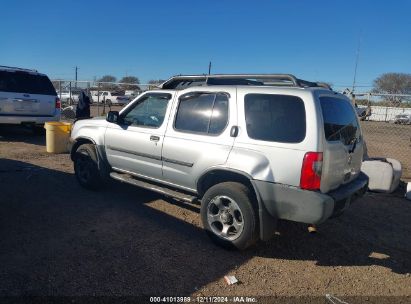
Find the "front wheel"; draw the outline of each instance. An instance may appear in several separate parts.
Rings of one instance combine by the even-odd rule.
[[[244,249],[252,245],[256,242],[258,235],[258,222],[255,200],[249,188],[241,183],[233,182],[224,182],[214,186],[207,190],[202,200],[201,211],[201,216],[203,225],[207,233],[214,242],[223,247],[231,249],[231,248]]]
[[[77,149],[74,156],[74,167],[75,175],[80,185],[88,189],[97,190],[102,184],[102,180],[99,173],[97,156],[95,146],[91,144],[81,144]]]

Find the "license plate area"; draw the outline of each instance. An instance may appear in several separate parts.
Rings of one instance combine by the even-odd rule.
[[[14,110],[17,111],[33,112],[37,111],[37,100],[19,100],[14,102]]]

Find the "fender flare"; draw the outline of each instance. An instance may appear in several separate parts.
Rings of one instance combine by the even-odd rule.
[[[267,210],[264,203],[261,198],[259,191],[255,184],[251,175],[243,171],[229,168],[221,167],[214,167],[205,171],[197,181],[197,191],[201,196],[202,191],[201,184],[204,178],[209,174],[214,171],[224,171],[240,175],[249,181],[252,186],[253,190],[255,194],[258,206],[259,228],[260,239],[264,241],[271,239],[274,234],[276,230],[277,224],[277,218],[273,217]]]

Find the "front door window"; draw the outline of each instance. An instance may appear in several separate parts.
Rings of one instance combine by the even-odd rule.
[[[168,102],[172,96],[168,94],[155,93],[157,94],[148,94],[146,95],[134,105],[129,108],[126,112],[121,115],[124,124],[128,126],[132,126],[152,128],[159,128],[162,124],[164,120],[167,108]]]

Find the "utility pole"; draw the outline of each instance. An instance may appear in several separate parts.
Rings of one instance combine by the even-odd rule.
[[[208,70],[208,71],[209,76],[211,72],[211,68],[212,64],[210,60]]]
[[[78,73],[78,68],[76,65],[75,70],[75,88],[77,88]]]

